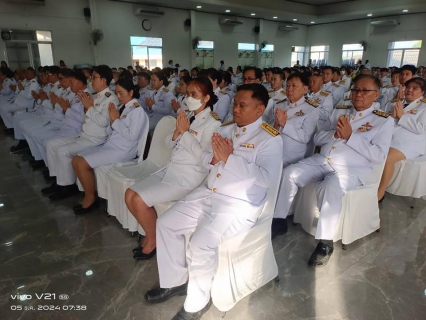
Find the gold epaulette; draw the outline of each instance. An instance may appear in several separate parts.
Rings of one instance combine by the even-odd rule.
[[[327,97],[329,94],[329,93],[322,91],[320,91],[320,95]]]
[[[139,107],[141,105],[137,102],[134,102],[133,106],[135,107]]]
[[[165,92],[169,92],[169,89],[165,88],[163,88],[164,93]]]
[[[106,92],[105,95],[106,97],[110,97],[111,95],[111,93],[110,92]]]
[[[261,126],[263,130],[264,130],[272,136],[274,137],[279,135],[280,133],[280,131],[276,129],[272,126],[265,122],[263,122]]]
[[[380,110],[375,110],[374,109],[373,114],[386,118],[387,118],[391,115],[390,114]]]
[[[395,99],[391,100],[391,102],[396,102],[401,100],[398,98],[393,98]]]
[[[340,105],[336,106],[336,109],[349,109],[353,106],[351,105]]]
[[[395,86],[392,85],[388,85],[384,88],[391,88]]]
[[[234,123],[234,121],[232,120],[228,121],[227,121],[222,124],[221,127],[223,127]]]
[[[426,98],[424,98],[419,101],[424,102],[426,103]]]
[[[346,83],[345,80],[341,80],[340,83],[340,84],[344,85]]]
[[[155,89],[148,86],[147,89],[150,90],[155,90]]]
[[[334,86],[338,88],[341,86],[335,83],[333,83],[333,87]]]
[[[58,89],[62,87],[61,86],[59,83],[57,86]]]
[[[281,93],[285,95],[286,95],[286,91],[285,90],[281,90]]]
[[[315,101],[308,99],[306,99],[306,102],[312,106],[316,108],[317,106],[318,108],[318,105]]]
[[[269,92],[267,93],[270,93],[275,92],[273,91],[275,90],[271,89],[267,91]]]
[[[221,90],[219,92],[224,95],[228,94],[225,92],[226,91]]]
[[[210,113],[215,120],[221,121],[220,117],[213,111],[210,112]]]

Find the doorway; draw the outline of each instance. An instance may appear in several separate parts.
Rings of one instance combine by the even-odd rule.
[[[145,67],[151,70],[157,67],[163,68],[162,47],[162,38],[136,37],[130,36],[131,44],[132,64],[134,67],[138,65],[142,67]]]

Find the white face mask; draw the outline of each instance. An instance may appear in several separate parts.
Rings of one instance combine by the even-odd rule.
[[[344,71],[342,71],[340,72],[342,76],[346,74],[346,72]]]
[[[188,108],[189,111],[194,111],[199,109],[202,105],[201,100],[198,100],[192,97],[186,97],[185,99],[185,103]]]

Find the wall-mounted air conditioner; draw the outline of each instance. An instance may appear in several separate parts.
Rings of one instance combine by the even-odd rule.
[[[380,20],[375,20],[370,22],[371,26],[378,27],[384,27],[391,26],[395,26],[400,24],[397,20],[391,19],[385,19],[387,20],[382,19]]]
[[[286,25],[280,25],[278,26],[278,30],[283,31],[291,31],[300,29],[298,27],[293,25],[288,24]]]
[[[153,17],[159,17],[164,16],[165,12],[160,9],[159,7],[139,6],[135,6],[134,9],[134,13],[136,16]]]
[[[236,26],[244,24],[243,23],[243,21],[239,20],[235,18],[236,19],[228,18],[223,18],[219,20],[219,24],[226,25]]]

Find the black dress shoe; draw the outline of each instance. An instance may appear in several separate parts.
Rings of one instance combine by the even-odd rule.
[[[141,252],[143,248],[140,246],[137,247],[133,249],[132,250],[133,253],[137,253]]]
[[[182,296],[187,294],[187,283],[177,287],[169,288],[162,288],[158,287],[158,288],[147,291],[144,297],[147,302],[152,303],[161,303],[166,301],[172,297],[176,295]]]
[[[16,146],[12,146],[10,149],[11,154],[12,153],[16,153],[29,148],[29,146],[26,140],[19,140],[19,142]]]
[[[36,160],[32,165],[31,163],[31,167],[34,169],[37,169],[46,168],[46,166],[43,160]]]
[[[80,204],[79,204],[73,207],[74,212],[75,211],[81,210],[82,209],[82,205]]]
[[[42,189],[41,192],[43,195],[47,195],[57,192],[59,190],[60,186],[57,185],[55,180],[55,182],[50,185],[49,187],[45,188]]]
[[[5,130],[4,128],[4,133],[7,134],[14,134],[14,129],[12,128],[6,128]]]
[[[281,235],[287,233],[288,228],[286,219],[278,218],[273,218],[271,229],[271,239],[273,239],[279,235]]]
[[[334,250],[334,247],[326,244],[320,241],[311,256],[308,262],[308,265],[311,266],[317,267],[318,266],[325,266],[328,262]]]
[[[49,196],[49,199],[54,200],[52,201],[61,200],[70,197],[79,193],[78,187],[74,184],[73,185],[63,186],[59,186],[59,189],[54,193]]]
[[[378,202],[378,203],[382,203],[385,198],[385,194]]]
[[[88,207],[84,208],[82,205],[78,206],[75,207],[74,212],[77,215],[89,213],[91,211],[98,208],[99,206],[99,198],[95,198],[97,199]]]
[[[211,299],[208,304],[201,310],[197,312],[192,313],[185,311],[184,307],[182,307],[180,311],[171,319],[174,320],[197,320],[201,319],[204,314],[208,311],[211,305]]]
[[[155,256],[156,252],[156,249],[155,249],[148,254],[143,253],[142,250],[135,253],[134,254],[134,259],[139,260],[148,260]]]

